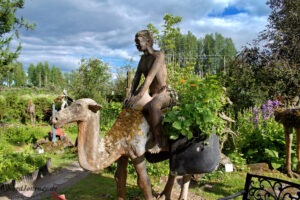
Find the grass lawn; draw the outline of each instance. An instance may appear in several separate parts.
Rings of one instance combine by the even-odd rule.
[[[77,183],[70,187],[64,189],[59,192],[61,194],[65,194],[67,199],[81,200],[112,199],[116,199],[116,185],[112,173],[105,173],[101,174],[91,174]],[[210,200],[214,200],[218,198],[230,195],[242,189],[244,185],[244,180],[247,173],[239,172],[241,173],[220,174],[218,171],[219,175],[213,174],[215,176],[206,181],[202,180],[197,183],[191,184],[189,192],[191,192],[205,199]],[[144,197],[141,191],[138,187],[136,183],[136,179],[130,174],[127,181],[127,199],[135,199],[138,197]],[[155,192],[160,192],[163,190],[164,184],[157,183],[152,181],[152,185],[155,185]],[[154,180],[158,177],[151,177],[151,180]],[[44,200],[49,200],[52,198],[49,197]]]
[[[231,195],[237,192],[242,190],[245,184],[246,172],[242,172],[224,173],[220,171],[216,171],[199,181],[196,186],[191,186],[190,188],[190,192],[193,192],[198,195],[207,200],[214,200],[223,197]],[[243,199],[241,198],[235,198],[238,199]]]
[[[112,173],[95,174],[92,173],[77,183],[70,187],[63,189],[58,192],[65,195],[67,199],[78,200],[93,200],[106,199],[104,200],[116,199],[116,186],[114,178]],[[127,195],[128,199],[134,199],[138,196],[143,196],[140,190],[136,184],[136,180],[129,176],[127,184]],[[47,200],[52,200],[51,196],[44,199]]]
[[[229,173],[225,173],[222,171],[217,171],[204,176],[201,180],[197,182],[192,182],[190,186],[189,192],[194,194],[206,200],[214,200],[223,197],[231,195],[243,189],[245,182],[246,175],[247,171],[241,171]],[[82,200],[90,200],[103,199],[105,200],[116,199],[116,185],[112,173],[107,172],[100,174],[91,174],[77,183],[70,187],[66,188],[59,192],[61,194],[65,194],[67,199]],[[137,197],[144,197],[141,191],[137,186],[135,177],[129,174],[127,182],[127,199],[137,199]],[[264,173],[264,175],[287,180],[300,183],[300,181],[296,179],[290,179],[286,176],[281,173],[277,172],[272,173]],[[155,192],[160,192],[163,190],[164,184],[158,182],[156,177],[151,177],[152,188],[154,188]],[[235,199],[237,200],[241,200],[242,196]],[[50,200],[50,197],[45,200]]]

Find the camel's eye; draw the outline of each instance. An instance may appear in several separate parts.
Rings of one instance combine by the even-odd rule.
[[[82,105],[80,103],[76,103],[75,106],[75,110],[78,111],[81,109]]]
[[[76,106],[77,107],[81,107],[81,104],[77,103]]]

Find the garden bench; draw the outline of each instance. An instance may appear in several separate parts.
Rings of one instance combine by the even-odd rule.
[[[284,200],[291,199],[296,200],[300,199],[300,184],[295,183],[280,179],[257,175],[247,173],[246,180],[246,182],[243,190],[237,193],[230,196],[218,199],[219,200],[226,200],[233,199],[239,196],[243,196],[242,200],[255,199],[264,200],[264,199],[268,200],[272,199],[273,200]]]

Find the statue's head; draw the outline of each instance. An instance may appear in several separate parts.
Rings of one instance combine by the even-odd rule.
[[[153,37],[150,31],[148,30],[142,30],[138,32],[137,32],[135,36],[135,40],[137,48],[140,50],[141,44],[142,42],[146,42],[146,46],[147,45],[152,47],[153,45]]]

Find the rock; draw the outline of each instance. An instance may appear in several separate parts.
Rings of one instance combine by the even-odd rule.
[[[221,153],[220,156],[220,165],[224,167],[225,167],[225,164],[232,164],[232,163],[229,157],[228,158],[225,154]]]
[[[270,169],[268,164],[266,163],[257,163],[253,164],[248,164],[248,166],[251,172],[258,174],[263,174],[265,172],[271,172],[272,170]]]

